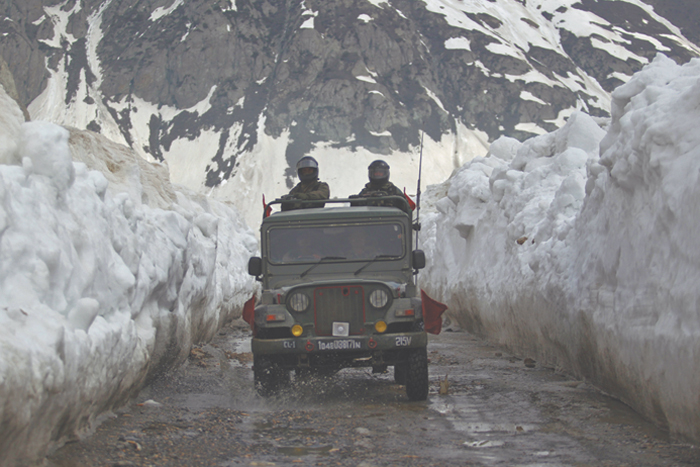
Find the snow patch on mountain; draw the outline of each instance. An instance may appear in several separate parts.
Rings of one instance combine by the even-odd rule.
[[[154,22],[158,20],[164,16],[166,16],[170,14],[178,8],[182,3],[183,5],[184,0],[175,0],[170,6],[166,7],[159,7],[154,10],[151,14],[149,18],[150,21]]]
[[[53,37],[39,41],[51,47],[58,48],[62,47],[61,41],[66,40],[70,43],[76,42],[76,38],[71,34],[67,32],[67,26],[71,16],[81,10],[80,3],[76,2],[71,10],[64,10],[62,4],[51,6],[45,6],[44,9],[46,16],[53,24],[55,33]]]
[[[461,37],[454,37],[445,41],[444,45],[446,49],[452,50],[457,49],[470,50],[470,42],[467,38]]]

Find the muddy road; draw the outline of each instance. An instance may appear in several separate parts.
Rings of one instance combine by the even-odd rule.
[[[142,466],[427,466],[700,466],[700,448],[673,440],[619,402],[604,395],[582,382],[528,360],[518,359],[480,339],[463,332],[444,332],[439,336],[430,336],[429,348],[431,390],[427,402],[408,402],[404,388],[394,383],[392,368],[386,374],[372,374],[370,369],[347,369],[330,378],[314,378],[296,382],[287,392],[265,400],[254,394],[248,329],[241,320],[225,327],[211,344],[193,349],[185,365],[160,378],[141,392],[136,401],[106,419],[90,436],[59,449],[46,460],[47,467]]]

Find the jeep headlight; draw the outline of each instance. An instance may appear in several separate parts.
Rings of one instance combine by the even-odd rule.
[[[369,301],[372,307],[379,309],[385,307],[389,300],[389,297],[387,293],[384,289],[379,289],[372,291],[369,297]]]
[[[288,301],[289,305],[292,310],[296,312],[302,312],[306,311],[309,306],[310,301],[308,296],[305,293],[299,292],[292,294]]]

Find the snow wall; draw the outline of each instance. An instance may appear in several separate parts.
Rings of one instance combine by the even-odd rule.
[[[185,360],[193,343],[209,340],[223,323],[240,315],[242,306],[254,291],[254,280],[247,275],[247,259],[257,252],[257,240],[234,208],[170,185],[167,166],[148,164],[130,150],[93,133],[64,128],[45,122],[25,122],[21,111],[0,86],[0,454],[0,465],[26,465],[39,460],[53,448],[89,429],[99,415],[126,403],[153,375]]]
[[[589,381],[680,436],[700,441],[700,206],[700,60],[695,59],[682,67],[661,55],[613,94],[612,119],[605,133],[590,116],[577,112],[559,131],[520,142],[503,137],[493,143],[489,155],[464,165],[444,184],[429,187],[424,198],[428,204],[421,234],[429,263],[421,278],[422,287],[448,304],[454,320],[463,327],[506,346],[524,356],[536,356],[541,364],[563,368]]]

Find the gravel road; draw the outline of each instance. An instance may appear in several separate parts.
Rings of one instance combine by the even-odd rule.
[[[226,326],[210,344],[192,349],[188,362],[147,386],[133,403],[106,418],[93,433],[54,452],[45,463],[47,467],[150,466],[386,466],[700,466],[700,448],[675,440],[637,415],[625,405],[568,376],[528,359],[517,358],[481,339],[464,332],[446,332],[429,338],[431,393],[426,402],[408,402],[403,386],[395,385],[391,368],[384,374],[372,374],[370,369],[347,369],[330,378],[312,378],[296,382],[288,391],[266,400],[253,393],[249,331],[241,320]]]

